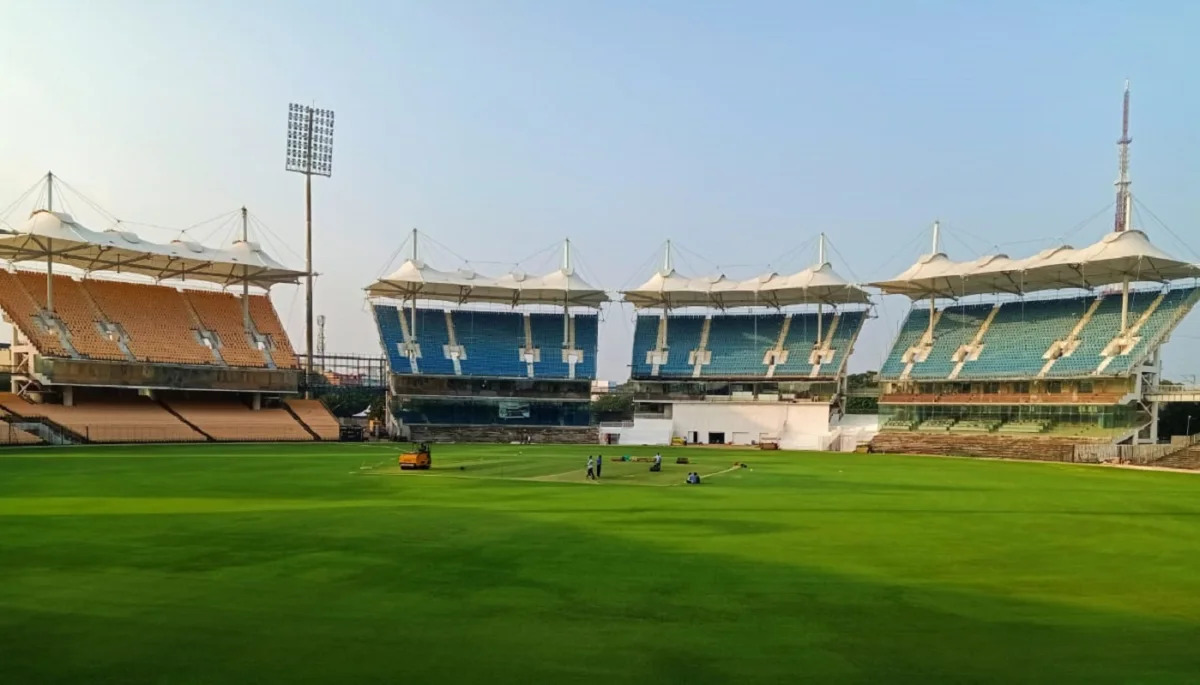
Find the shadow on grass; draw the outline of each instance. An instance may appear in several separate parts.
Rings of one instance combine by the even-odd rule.
[[[117,517],[7,518],[0,554],[0,683],[124,682],[321,683],[407,682],[578,683],[976,682],[1189,682],[1200,669],[1200,656],[1194,648],[1198,624],[939,587],[869,582],[806,565],[804,549],[795,549],[795,564],[754,563],[724,555],[677,551],[604,533],[585,511],[572,523],[533,521],[531,514],[432,506],[422,507]],[[714,524],[694,516],[683,523]],[[771,534],[774,524],[751,532]]]

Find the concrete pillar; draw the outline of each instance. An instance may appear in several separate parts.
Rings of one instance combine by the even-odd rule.
[[[68,407],[74,407],[73,386],[65,386],[63,390],[63,406]]]
[[[256,411],[261,410],[261,393],[256,392],[252,394],[252,410]]]

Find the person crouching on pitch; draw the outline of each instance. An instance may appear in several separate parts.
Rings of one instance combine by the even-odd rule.
[[[587,462],[587,480],[595,480],[595,468],[594,461],[593,457],[589,455]]]

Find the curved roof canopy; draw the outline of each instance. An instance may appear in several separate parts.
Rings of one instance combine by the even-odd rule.
[[[1086,289],[1115,283],[1155,281],[1160,282],[1200,277],[1200,266],[1172,257],[1152,244],[1145,233],[1135,230],[1109,233],[1095,244],[1080,249],[1064,246],[1049,249],[1027,258],[1014,260],[1005,255],[993,255],[959,263],[940,253],[924,256],[895,278],[870,284],[889,294],[902,294],[914,299],[1002,293],[1020,294],[1045,290],[1076,288]]]
[[[95,231],[78,224],[70,214],[38,210],[16,231],[0,231],[0,259],[15,262],[48,260],[88,271],[109,271],[149,276],[158,280],[176,279],[205,281],[225,285],[245,283],[264,288],[281,283],[296,283],[305,272],[286,268],[266,253],[257,243],[240,241],[225,249],[210,248],[193,242],[178,240],[165,244],[144,240],[135,233],[116,230]]]
[[[637,288],[622,293],[625,300],[640,308],[673,308],[695,306],[726,308],[757,306],[779,307],[802,304],[866,304],[870,302],[868,294],[860,288],[840,277],[827,262],[819,267],[805,269],[792,275],[768,273],[742,281],[732,281],[723,276],[691,278],[680,275],[673,270],[656,272],[650,279]]]
[[[408,259],[394,272],[379,279],[366,288],[369,296],[406,300],[434,300],[461,303],[496,303],[512,305],[543,304],[597,307],[609,300],[605,292],[590,285],[571,269],[561,268],[541,276],[512,272],[496,278],[484,276],[468,270],[442,271],[432,268],[420,260]]]

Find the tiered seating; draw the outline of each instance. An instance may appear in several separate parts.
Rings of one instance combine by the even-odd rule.
[[[880,402],[886,404],[979,404],[1002,405],[1106,405],[1117,404],[1125,394],[1121,392],[1074,392],[1052,393],[1042,391],[1037,393],[956,393],[952,392],[938,393],[889,393],[880,397]]]
[[[928,328],[930,309],[912,309],[903,323],[888,357],[881,368],[880,374],[883,379],[896,379],[900,377],[906,366],[903,358],[905,353],[920,341]]]
[[[562,353],[563,345],[563,320],[561,314],[532,313],[530,317],[531,335],[533,346],[540,350],[539,356],[540,361],[535,364],[535,376],[540,377],[567,378],[569,374],[569,363],[564,361]]]
[[[82,357],[93,359],[126,360],[125,356],[116,342],[102,335],[98,323],[103,317],[94,308],[78,282],[66,276],[56,275],[53,280],[54,289],[55,315],[69,328],[71,344]],[[18,271],[15,275],[37,303],[40,310],[45,308],[45,288],[46,274]]]
[[[1037,376],[1046,362],[1044,356],[1054,342],[1067,338],[1080,319],[1088,310],[1095,298],[1090,296],[1072,298],[1034,301],[1015,301],[1005,303],[997,313],[982,341],[984,347],[976,360],[966,362],[958,379],[979,378],[1031,378]]]
[[[711,352],[711,363],[703,367],[702,374],[709,376],[761,376],[765,374],[764,356],[768,349],[774,347],[778,339],[784,319],[782,315],[747,316],[727,315],[717,315],[712,317],[707,347]]]
[[[401,345],[404,341],[399,311],[395,306],[375,304],[373,309],[382,344],[388,363],[389,369],[394,373],[408,373],[412,370],[409,361],[401,351]]]
[[[667,364],[660,366],[660,376],[671,377],[692,377],[694,366],[689,362],[690,352],[697,349],[701,340],[705,317],[700,315],[669,316],[668,322],[666,347],[669,351]],[[647,325],[654,327],[654,341],[657,337],[658,317],[638,317],[639,326],[643,319],[647,319]],[[641,361],[645,362],[645,353],[641,352]],[[650,349],[654,347],[653,340]]]
[[[125,442],[156,441],[183,442],[202,441],[207,439],[151,399],[144,397],[113,398],[102,401],[82,401],[71,407],[55,404],[37,404],[29,402],[11,393],[0,393],[0,406],[22,417],[44,417],[93,442]]]
[[[250,295],[250,311],[253,322],[257,331],[267,337],[270,352],[278,368],[296,369],[300,366],[287,334],[268,296],[264,295]]]
[[[575,337],[575,347],[584,353],[583,361],[576,368],[576,378],[582,378],[593,379],[597,377],[596,358],[598,351],[598,332],[599,316],[592,314],[574,315]]]
[[[38,444],[42,442],[41,438],[35,435],[20,429],[8,423],[0,422],[0,444],[7,445],[27,445]]]
[[[866,319],[866,311],[847,311],[840,314],[838,320],[838,326],[831,340],[831,346],[835,353],[832,359],[821,365],[820,373],[824,376],[833,376],[842,369],[854,343]]]
[[[788,357],[785,363],[776,365],[775,377],[798,376],[810,376],[812,369],[809,356],[817,342],[818,318],[815,313],[793,314],[789,327],[787,336],[784,342],[784,349],[788,350]],[[832,312],[821,315],[821,335],[825,337],[836,315]],[[844,358],[845,354],[844,350],[835,347],[838,356],[833,362],[822,365],[822,372],[828,366],[832,366],[836,369],[838,358]],[[841,324],[835,334],[835,339],[841,336]]]
[[[108,319],[122,326],[127,334],[130,350],[139,360],[149,362],[212,365],[217,363],[211,349],[200,342],[197,332],[199,325],[180,292],[172,288],[114,281],[86,280],[81,283]]]
[[[320,436],[321,440],[336,441],[340,439],[340,426],[337,420],[319,400],[289,399],[285,402],[301,421]]]
[[[461,375],[509,378],[525,378],[529,376],[529,367],[521,352],[530,342],[539,352],[533,366],[533,377],[538,378],[569,378],[571,365],[563,359],[563,320],[561,314],[534,313],[529,315],[530,339],[526,339],[526,315],[519,312],[457,310],[451,312],[455,342],[466,354],[459,364]],[[417,372],[432,375],[455,375],[454,362],[446,353],[451,341],[445,310],[417,308],[416,339],[422,349]],[[392,373],[412,374],[412,366],[402,350],[404,323],[412,331],[410,310],[378,304],[372,308]],[[595,378],[598,323],[597,315],[572,314],[575,348],[584,354],[575,367],[575,379]]]
[[[252,367],[266,367],[266,356],[245,336],[240,298],[231,294],[208,291],[180,291],[175,288],[138,283],[86,279],[81,281],[59,275],[54,277],[54,318],[45,312],[46,274],[27,272],[0,272],[0,307],[41,353],[50,356],[125,361]],[[280,368],[298,368],[293,350],[267,297],[257,294],[250,299],[251,315],[258,329],[269,337],[273,357]],[[221,341],[219,358],[201,338],[200,329],[215,332]],[[68,333],[69,348],[46,326],[62,326]],[[123,332],[129,355],[121,348],[119,332],[102,330],[101,323],[113,325]]]
[[[917,422],[912,419],[907,419],[896,417],[889,419],[881,425],[881,430],[900,431],[909,431],[913,429]]]
[[[1120,333],[1121,297],[1117,295],[1108,295],[1080,333],[1080,344],[1072,355],[1059,358],[1047,374],[1052,377],[1067,377],[1087,375],[1097,371],[1104,359],[1102,352]],[[1104,375],[1126,375],[1135,364],[1166,336],[1172,325],[1194,305],[1195,288],[1181,288],[1167,292],[1162,301],[1135,335],[1140,338],[1129,354],[1117,355],[1104,369]],[[1128,321],[1132,327],[1158,297],[1160,293],[1143,291],[1130,294]]]
[[[463,374],[467,375],[520,378],[529,376],[526,362],[521,358],[520,351],[526,345],[524,317],[519,314],[497,312],[459,311],[453,314],[457,343],[465,348],[468,359],[462,363]],[[557,352],[557,348],[542,352],[547,355]]]
[[[997,430],[1001,433],[1042,433],[1046,431],[1048,427],[1048,422],[1037,420],[1019,420],[1015,421],[1009,421],[1001,425]]]
[[[972,433],[987,432],[992,432],[1002,423],[996,419],[961,419],[949,428],[950,432]]]
[[[1094,372],[1102,361],[1101,352],[1120,332],[1122,298],[1118,295],[1109,295],[1103,299],[1093,315],[1079,333],[1080,343],[1071,355],[1059,358],[1051,368],[1048,375],[1060,377],[1081,376]],[[1129,323],[1134,322],[1157,295],[1146,293],[1131,293],[1129,304]]]
[[[194,309],[204,329],[215,332],[220,341],[219,351],[224,362],[230,366],[247,367],[266,367],[266,362],[263,353],[251,345],[247,337],[240,299],[229,293],[206,291],[187,291],[182,294]]]
[[[925,360],[914,364],[909,377],[915,379],[945,379],[949,376],[956,364],[953,357],[960,347],[971,342],[994,307],[992,304],[954,306],[944,309],[935,326],[933,346]]]
[[[776,348],[787,314],[763,315],[713,315],[709,324],[709,332],[705,348],[710,354],[710,362],[701,367],[701,377],[765,377],[770,367],[763,362],[769,350]],[[695,367],[690,361],[691,352],[699,348],[706,317],[697,315],[669,316],[667,332],[668,362],[659,368],[659,376],[669,378],[692,377]],[[789,353],[786,362],[775,364],[773,378],[810,377],[814,368],[809,358],[817,341],[818,318],[815,313],[792,314],[783,346]],[[822,338],[829,338],[834,355],[820,366],[820,376],[834,376],[841,370],[865,319],[865,312],[853,311],[840,314],[825,313],[821,325]],[[632,364],[634,377],[652,378],[652,364],[647,363],[647,352],[655,348],[660,317],[655,315],[639,315],[636,322]]]
[[[1160,344],[1176,323],[1194,307],[1200,292],[1200,287],[1176,288],[1168,292],[1161,303],[1137,333],[1140,339],[1129,354],[1119,356],[1103,371],[1107,375],[1121,375],[1129,372],[1133,365],[1146,356],[1155,345]]]
[[[67,356],[67,350],[62,345],[56,335],[46,330],[38,319],[38,313],[43,308],[15,274],[0,270],[0,305],[4,310],[8,318],[35,347],[44,354],[55,356]],[[41,289],[44,291],[44,281]]]
[[[934,432],[944,432],[950,429],[957,421],[952,418],[938,418],[925,420],[917,428],[918,431]]]
[[[169,402],[169,406],[190,422],[217,440],[234,441],[303,441],[312,440],[312,436],[284,408],[273,408],[254,411],[239,402],[233,401],[179,400]]]
[[[444,311],[433,309],[417,309],[416,314],[416,340],[420,346],[421,356],[418,360],[419,373],[438,375],[454,375],[453,361],[446,355],[445,345],[449,344],[449,336]],[[400,310],[400,316],[404,316],[409,323],[410,331],[414,330],[411,310]]]
[[[632,352],[631,375],[636,378],[650,378],[653,369],[652,364],[647,362],[647,352],[654,349],[656,344],[659,324],[659,316],[639,315],[636,319]]]

